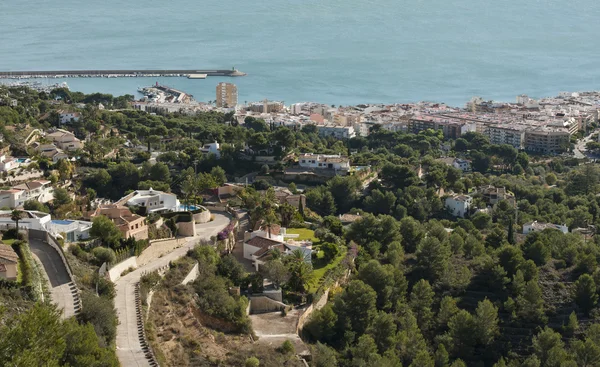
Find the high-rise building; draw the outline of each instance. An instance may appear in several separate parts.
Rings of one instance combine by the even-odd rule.
[[[237,104],[238,98],[238,94],[236,85],[229,83],[222,82],[217,85],[216,90],[216,106],[224,108],[234,108]]]

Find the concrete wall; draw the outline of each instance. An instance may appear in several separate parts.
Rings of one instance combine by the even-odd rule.
[[[154,240],[150,242],[150,246],[143,251],[137,259],[138,266],[142,266],[155,260],[181,246],[187,242],[185,238],[174,239],[176,238],[172,238],[170,239],[164,239]]]
[[[267,297],[276,301],[281,302],[283,301],[281,288],[278,290],[264,290],[262,294]]]
[[[191,237],[196,236],[196,233],[195,222],[191,221],[193,222],[181,222],[176,224],[178,229],[178,230],[177,234],[182,236]]]
[[[325,306],[328,300],[328,296],[331,288],[338,286],[338,282],[330,288],[325,291],[320,299],[316,303],[312,304],[308,307],[306,309],[300,317],[299,317],[297,325],[297,331],[296,329],[297,334],[301,336],[302,330],[304,325],[309,319],[313,312],[322,308]]]
[[[273,300],[265,296],[250,296],[250,313],[254,314],[261,313],[280,311],[288,307],[284,303]]]
[[[193,281],[198,277],[199,273],[199,265],[197,262],[188,274],[183,280],[181,284],[185,285]]]
[[[114,282],[118,280],[121,276],[122,273],[126,270],[130,268],[137,268],[138,264],[137,263],[137,257],[133,256],[115,265],[108,271],[109,277],[110,280]]]
[[[201,212],[194,214],[193,215],[194,222],[198,224],[210,222],[211,214],[209,210],[205,210]]]

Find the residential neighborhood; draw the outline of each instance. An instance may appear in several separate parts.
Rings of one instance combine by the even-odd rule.
[[[57,320],[85,320],[95,328],[91,335],[113,365],[193,365],[192,361],[208,361],[220,344],[206,336],[219,332],[230,351],[225,365],[242,365],[257,352],[266,365],[291,364],[329,353],[351,365],[359,343],[371,343],[373,331],[389,326],[394,340],[423,340],[421,355],[443,349],[454,360],[471,358],[445,341],[459,336],[459,323],[470,327],[485,309],[499,326],[520,330],[513,340],[526,346],[549,325],[564,325],[574,318],[590,325],[599,303],[594,299],[599,217],[600,171],[593,157],[599,126],[594,94],[563,95],[553,99],[518,99],[517,103],[493,104],[474,98],[463,109],[430,102],[387,105],[333,106],[309,102],[290,105],[272,101],[241,104],[230,85],[218,90],[221,103],[163,102],[97,94],[81,96],[61,87],[44,94],[33,90],[0,86],[0,93],[17,101],[16,106],[0,105],[0,116],[21,115],[35,106],[36,117],[5,118],[0,145],[0,290],[19,290],[5,297],[14,311],[20,303],[33,310],[44,299],[57,305]],[[492,348],[489,366],[506,356],[507,336],[482,337],[473,330],[469,348]],[[401,365],[415,365],[418,356],[405,354]],[[388,349],[385,339],[373,341],[373,350]],[[284,342],[298,358],[277,351]],[[185,92],[158,85],[173,97]],[[433,322],[444,309],[448,320]],[[351,315],[369,312],[357,322]],[[198,340],[195,350],[185,340]],[[525,300],[525,288],[533,299]]]

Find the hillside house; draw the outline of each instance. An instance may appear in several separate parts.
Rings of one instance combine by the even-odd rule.
[[[72,133],[62,129],[58,129],[53,132],[46,135],[46,138],[53,142],[55,146],[65,151],[74,151],[79,149],[83,149],[84,145],[82,141],[79,139]]]
[[[16,280],[18,276],[17,267],[19,258],[15,251],[13,250],[11,246],[0,244],[0,279]]]
[[[104,205],[97,208],[92,213],[87,213],[87,217],[91,220],[99,215],[103,215],[112,220],[121,232],[124,238],[129,238],[133,237],[137,240],[148,239],[148,226],[146,222],[146,218],[136,214],[134,214],[126,207],[115,204],[110,204],[108,205]]]
[[[452,195],[454,196],[447,197],[445,201],[445,206],[450,214],[456,217],[464,218],[468,214],[471,207],[472,201],[472,197],[465,195]]]

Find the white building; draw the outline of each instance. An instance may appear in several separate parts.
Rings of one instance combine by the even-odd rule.
[[[262,229],[258,231],[250,232],[246,232],[245,236],[243,252],[245,258],[252,261],[256,271],[258,271],[260,266],[264,264],[271,256],[271,251],[277,250],[283,255],[289,255],[296,250],[302,251],[304,257],[304,261],[311,264],[312,244],[310,241],[299,242],[295,241],[284,242],[285,233],[285,229],[278,226],[273,226],[270,239],[268,232]]]
[[[448,197],[445,201],[445,205],[452,216],[464,218],[466,214],[468,214],[470,208],[472,203],[472,197],[465,195],[456,195]]]
[[[205,144],[200,150],[205,155],[213,154],[215,155],[217,159],[221,156],[219,143],[215,141],[214,143]]]
[[[0,171],[3,172],[7,172],[18,167],[19,163],[16,159],[12,157],[8,157],[5,155],[1,155],[0,158]]]
[[[33,200],[45,203],[51,201],[53,198],[53,189],[50,181],[44,180],[37,181],[31,181],[15,186],[10,189],[0,191],[0,207],[8,207],[13,209],[15,208],[22,207],[27,200]]]
[[[62,129],[58,129],[53,132],[46,135],[47,138],[51,141],[59,148],[63,150],[69,151],[73,151],[78,149],[82,149],[84,145],[83,142],[79,139],[72,133]]]
[[[51,220],[50,214],[36,211],[22,211],[22,217],[19,221],[19,229],[26,229],[41,230],[46,231],[46,226]],[[11,218],[12,210],[0,210],[0,229],[6,229],[15,228],[15,222]]]
[[[352,138],[356,136],[355,130],[353,126],[347,126],[325,125],[317,125],[318,131],[319,136],[324,137],[333,137],[339,139],[347,139]]]
[[[369,129],[370,125],[366,123],[364,123],[360,122],[362,123],[357,123],[353,125],[356,135],[360,136],[365,137],[369,135]]]
[[[127,200],[127,206],[139,206],[147,208],[147,213],[160,213],[176,211],[180,210],[180,203],[175,194],[173,194],[151,189],[149,190],[136,190]]]
[[[36,150],[43,156],[47,158],[52,159],[53,163],[57,163],[61,159],[68,159],[69,157],[63,150],[58,148],[53,144],[42,144],[36,146]]]
[[[50,222],[46,223],[45,227],[47,231],[51,233],[55,237],[59,236],[64,237],[65,242],[75,242],[81,240],[88,239],[90,236],[89,232],[90,232],[92,226],[92,222],[87,221],[71,220],[51,220]]]
[[[350,170],[350,163],[348,157],[337,155],[306,154],[301,154],[298,160],[300,167],[318,169],[329,169],[338,171],[347,172]]]
[[[73,122],[78,122],[80,118],[81,114],[77,112],[73,112],[59,111],[59,123],[61,124],[65,124]]]
[[[568,227],[565,225],[560,225],[548,223],[533,221],[534,222],[525,223],[523,226],[523,234],[527,234],[533,232],[538,232],[542,231],[546,229],[555,229],[560,231],[565,234],[568,233]]]
[[[490,143],[499,145],[506,144],[511,145],[517,149],[524,149],[525,141],[525,132],[527,128],[525,125],[509,124],[502,125],[488,125],[484,127],[484,133],[490,138]]]
[[[464,172],[467,172],[471,170],[471,165],[469,161],[462,159],[457,158],[452,162],[452,166]]]

